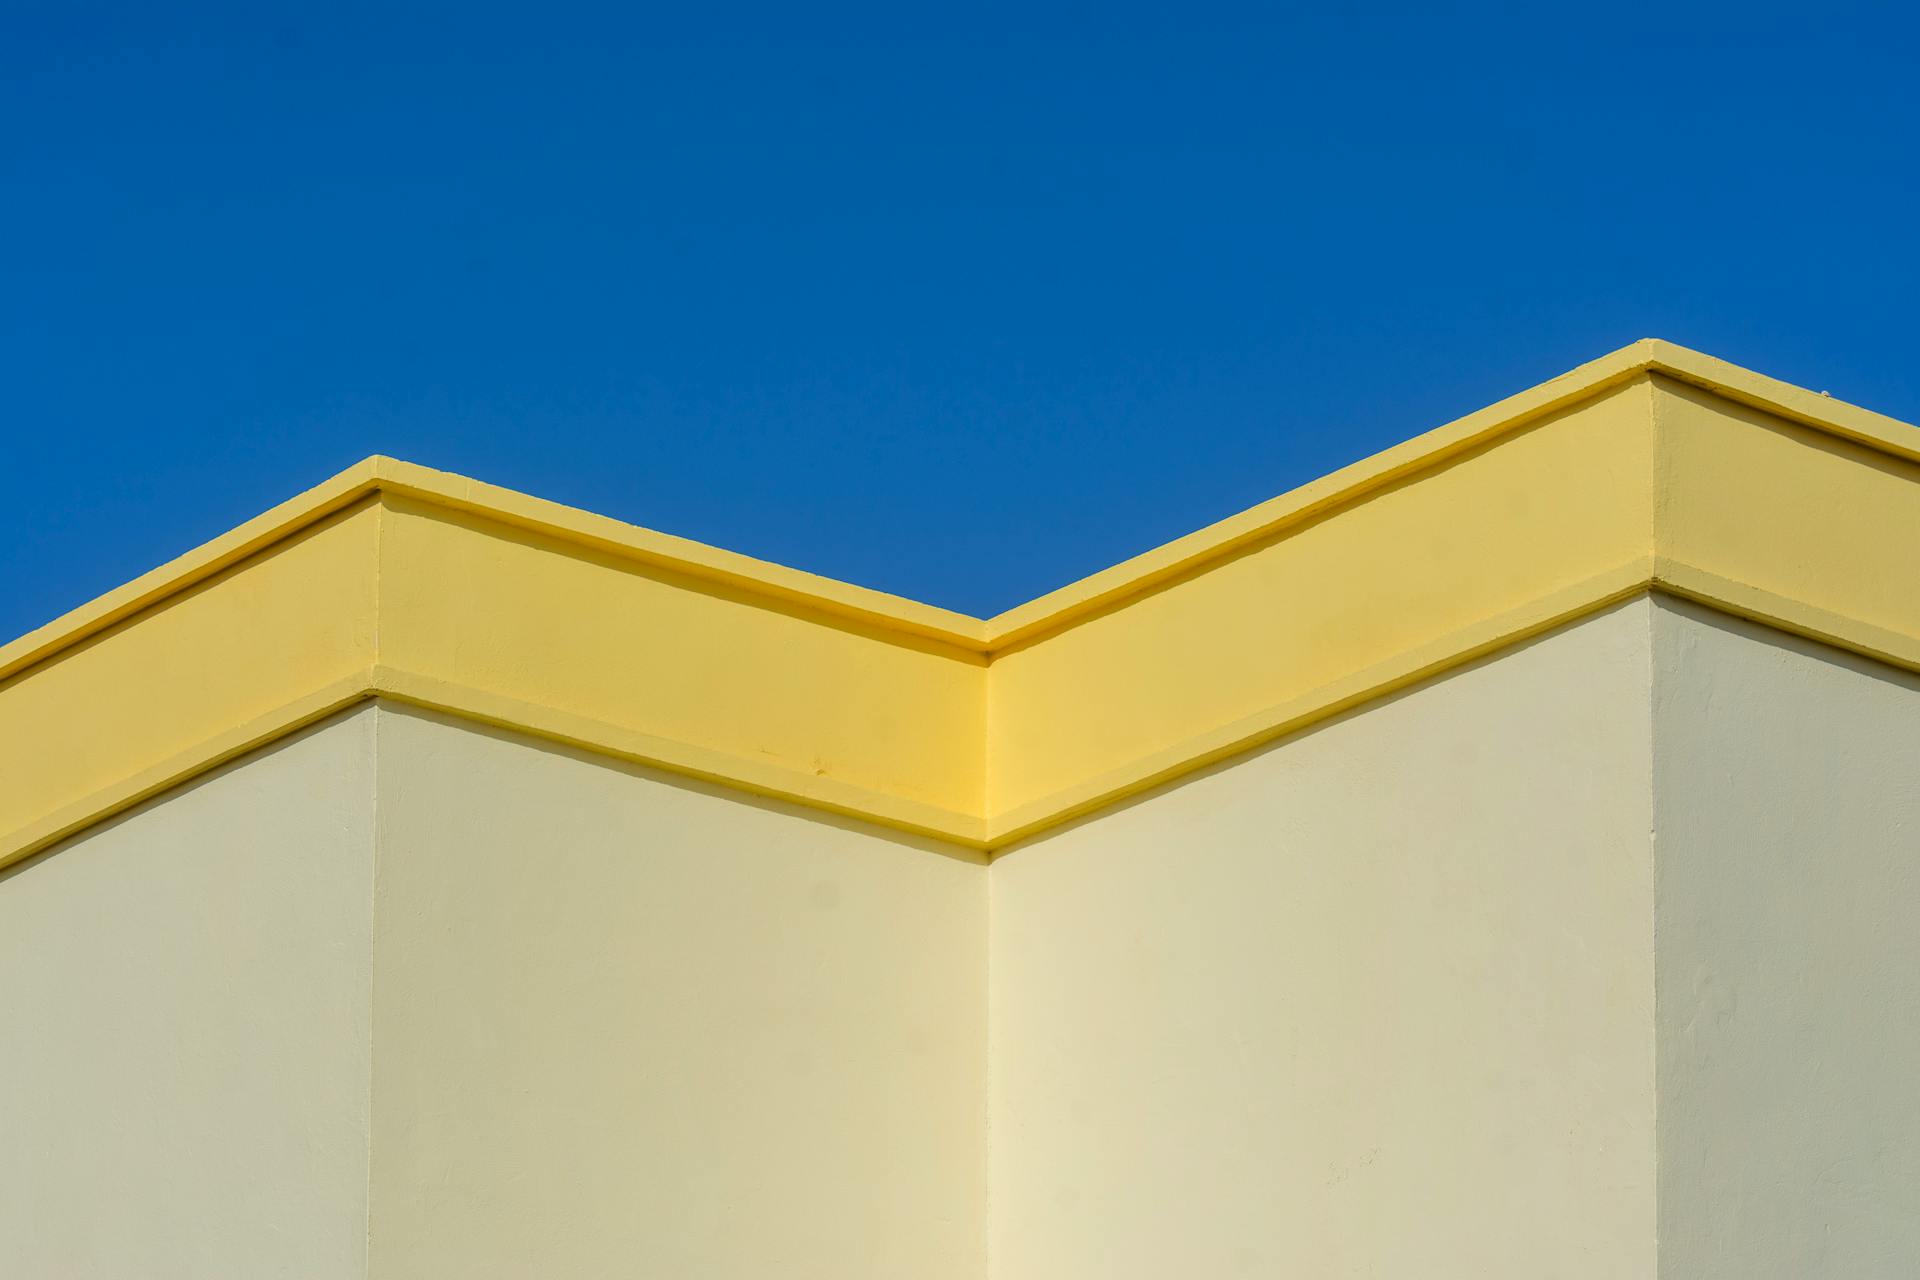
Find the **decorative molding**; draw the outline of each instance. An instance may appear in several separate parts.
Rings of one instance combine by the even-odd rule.
[[[1666,592],[1920,671],[1920,430],[1668,344],[1647,340],[995,618],[980,620],[796,571],[392,459],[374,458],[0,650],[0,865],[27,856],[138,802],[363,698],[389,698],[990,851],[1644,591]]]

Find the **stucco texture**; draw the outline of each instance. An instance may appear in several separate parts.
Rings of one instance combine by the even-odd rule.
[[[201,778],[0,875],[0,1275],[74,1277],[793,1277],[1040,1280],[1263,1276],[1887,1279],[1920,1273],[1920,941],[1920,680],[1668,597],[1643,596],[1013,847],[997,859],[392,703],[367,704]]]
[[[422,715],[380,712],[380,859],[376,900],[371,1275],[381,1278],[572,1276],[915,1278],[979,1277],[983,1265],[986,877],[980,864],[864,827]]]
[[[1648,603],[1643,599],[1006,854],[992,866],[992,1257],[996,1280],[1117,1280],[1173,1276],[1612,1277],[1653,1275],[1654,1184]]]
[[[375,714],[370,706],[208,776],[0,875],[0,1276],[68,1280],[194,1280],[232,1276],[344,1280],[365,1275]]]
[[[1920,826],[1920,680],[1881,665],[1691,606],[1666,603],[1656,613],[1659,1129],[1661,1273],[1691,1280],[1893,1280],[1920,1274]]]

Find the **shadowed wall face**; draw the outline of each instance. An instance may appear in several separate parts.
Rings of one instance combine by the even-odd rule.
[[[1656,612],[1656,795],[1658,894],[1660,1213],[1662,1274],[1706,1280],[1799,1280],[1803,1277],[1905,1278],[1920,1264],[1920,835],[1920,682],[1888,667],[1690,606],[1664,603]]]
[[[366,1274],[375,715],[370,706],[201,779],[0,877],[0,1275],[74,1280],[198,1280],[213,1276],[297,1276],[341,1280]]]

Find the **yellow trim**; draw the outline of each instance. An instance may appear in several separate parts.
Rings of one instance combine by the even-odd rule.
[[[0,650],[0,865],[364,697],[388,697],[982,849],[994,849],[1644,590],[1669,592],[1920,671],[1920,601],[1910,567],[1920,549],[1920,431],[1664,342],[1644,341],[1198,532],[986,621],[788,569],[391,459],[375,458]]]
[[[231,546],[219,545],[168,593],[138,583],[139,612],[113,597],[81,611],[68,644],[45,647],[36,660],[0,680],[0,859],[28,852],[85,820],[90,807],[110,813],[128,800],[230,758],[235,737],[248,726],[281,724],[282,711],[321,691],[360,686],[375,654],[379,500],[364,496],[344,507],[330,493],[317,518],[236,559]]]
[[[383,665],[371,671],[367,690],[373,696],[441,712],[602,754],[740,788],[756,794],[795,801],[820,809],[879,822],[898,829],[952,839],[974,848],[985,847],[985,826],[977,814],[953,811],[885,792],[853,786],[835,778],[800,771],[566,711]]]
[[[1466,637],[1493,620],[1652,556],[1654,452],[1648,383],[1644,375],[1548,411],[1497,439],[1454,442],[1423,470],[1379,479],[1345,504],[1270,525],[1225,555],[1109,606],[1087,610],[1044,636],[997,653],[989,689],[988,806],[998,831],[1039,822],[1098,780],[1163,777],[1169,753],[1237,725],[1264,736],[1298,720],[1321,691],[1342,688],[1362,672],[1395,667],[1449,637]]]
[[[1000,811],[990,832],[990,847],[1002,848],[1200,768],[1258,746],[1620,602],[1648,589],[1650,560],[1642,559],[1623,565],[1307,689],[1220,726],[1193,735],[1020,806]]]
[[[0,867],[25,858],[91,826],[111,818],[164,791],[187,782],[249,752],[374,696],[365,676],[357,674],[337,681],[179,750],[129,776],[118,779],[59,806],[8,833]]]

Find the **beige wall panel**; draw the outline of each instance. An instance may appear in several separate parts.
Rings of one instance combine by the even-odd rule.
[[[1644,1277],[1654,1274],[1654,1204],[1649,673],[1650,603],[1641,599],[1010,852],[991,867],[991,1274],[997,1280],[1163,1280],[1171,1276],[1368,1276],[1391,1280]]]
[[[368,708],[286,740],[0,874],[0,1276],[57,1280],[206,1280],[209,1276],[344,1280],[365,1275],[370,915],[373,851],[373,712]]]
[[[1677,603],[1656,612],[1656,744],[1661,1274],[1691,1280],[1895,1280],[1920,1273],[1920,680],[1881,665]]]
[[[416,713],[381,709],[381,841],[376,934],[372,1274],[385,1280],[530,1276],[934,1280],[982,1275],[986,881],[982,866],[866,828]]]

